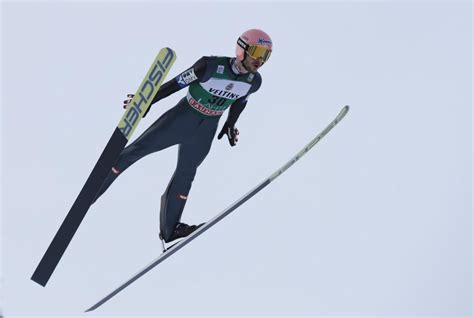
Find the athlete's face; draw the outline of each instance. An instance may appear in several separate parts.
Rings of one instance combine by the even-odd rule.
[[[246,69],[252,73],[256,73],[258,70],[264,63],[262,58],[255,59],[253,58],[248,54],[247,53],[243,63]]]

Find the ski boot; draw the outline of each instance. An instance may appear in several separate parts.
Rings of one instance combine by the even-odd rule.
[[[189,236],[191,234],[200,227],[206,223],[202,223],[198,225],[190,225],[183,223],[179,222],[173,231],[172,235],[169,240],[165,241],[160,232],[159,236],[161,240],[163,248],[163,252],[164,252],[176,244],[180,242],[179,241],[168,247],[165,246],[165,243],[169,243],[175,240]]]

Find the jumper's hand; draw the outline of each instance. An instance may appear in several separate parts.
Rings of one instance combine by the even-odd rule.
[[[123,101],[123,108],[126,109],[127,109],[132,100],[134,96],[134,94],[127,94],[127,99]]]
[[[237,144],[239,135],[239,131],[236,127],[232,126],[231,126],[226,122],[223,127],[218,136],[219,141],[224,135],[224,134],[227,135],[229,143],[231,146],[235,146]]]

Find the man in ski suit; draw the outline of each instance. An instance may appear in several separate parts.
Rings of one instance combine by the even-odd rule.
[[[246,106],[249,96],[260,88],[261,77],[257,70],[269,59],[272,48],[272,40],[264,31],[252,29],[243,33],[238,39],[236,49],[236,57],[221,57],[213,56],[201,58],[189,68],[171,80],[163,84],[152,101],[152,105],[162,99],[188,86],[187,95],[157,120],[140,136],[123,150],[96,197],[95,201],[105,192],[121,172],[143,157],[147,155],[177,144],[179,145],[177,166],[173,176],[165,192],[161,198],[160,223],[160,238],[166,242],[187,236],[200,226],[190,225],[180,222],[181,217],[197,168],[207,156],[217,129],[219,119],[226,109],[230,108],[226,122],[218,135],[219,140],[226,134],[231,147],[237,144],[239,132],[235,126],[239,116]],[[128,106],[133,95],[129,94],[124,102],[124,107]],[[148,108],[143,117],[149,112]]]

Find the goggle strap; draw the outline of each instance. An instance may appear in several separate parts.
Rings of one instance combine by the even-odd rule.
[[[244,51],[248,51],[247,50],[249,46],[243,39],[239,37],[237,43],[243,50],[244,48]]]

